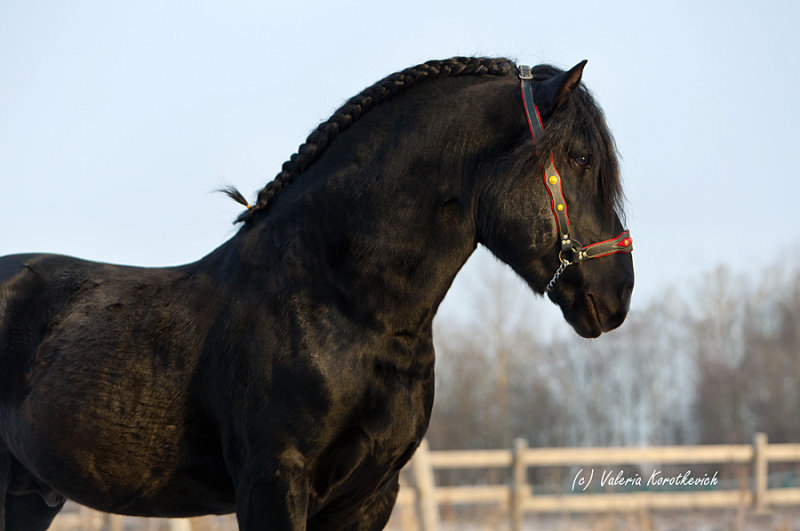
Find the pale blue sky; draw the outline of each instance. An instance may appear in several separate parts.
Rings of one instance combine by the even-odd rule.
[[[426,60],[461,55],[504,55],[525,63],[549,62],[566,68],[584,58],[590,61],[583,78],[605,110],[620,149],[638,275],[633,308],[641,308],[666,286],[694,280],[720,264],[741,272],[793,258],[800,249],[800,188],[797,166],[800,70],[800,3],[792,1],[682,1],[661,3],[598,1],[543,2],[408,1],[387,7],[377,2],[255,2],[205,1],[139,2],[0,0],[0,255],[26,251],[58,252],[103,261],[143,265],[166,265],[193,261],[232,235],[239,206],[211,190],[230,182],[250,195],[269,180],[310,131],[346,99],[386,74]],[[478,259],[459,282],[457,289],[479,282],[490,261]]]

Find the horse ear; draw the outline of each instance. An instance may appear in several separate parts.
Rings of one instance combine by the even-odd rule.
[[[564,103],[574,89],[579,86],[584,68],[587,64],[587,60],[583,60],[572,68],[540,83],[534,85],[537,106],[544,120],[550,116],[560,105]]]
[[[581,80],[583,71],[588,61],[587,60],[583,60],[564,74],[564,79],[558,92],[556,99],[556,108],[562,104],[573,90],[579,86]]]

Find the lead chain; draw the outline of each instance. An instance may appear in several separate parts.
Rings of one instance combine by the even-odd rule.
[[[570,261],[562,260],[560,265],[553,277],[548,284],[545,289],[545,295],[549,295],[549,293],[557,281],[571,263]]]

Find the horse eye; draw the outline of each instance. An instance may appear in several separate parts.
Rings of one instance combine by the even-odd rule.
[[[576,165],[580,167],[585,167],[589,165],[590,163],[590,158],[587,156],[577,156],[573,158],[573,160]]]

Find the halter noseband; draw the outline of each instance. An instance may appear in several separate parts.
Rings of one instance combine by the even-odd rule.
[[[555,218],[561,242],[561,250],[559,254],[560,265],[545,289],[547,295],[569,265],[593,258],[597,258],[617,253],[631,253],[633,249],[630,233],[627,229],[614,238],[584,246],[570,237],[570,227],[566,203],[561,185],[561,177],[555,167],[554,156],[551,151],[546,163],[542,162],[543,179],[551,199],[551,208]],[[526,116],[530,131],[535,144],[544,132],[542,120],[534,99],[532,83],[533,76],[530,66],[520,64],[519,68],[520,88]]]

